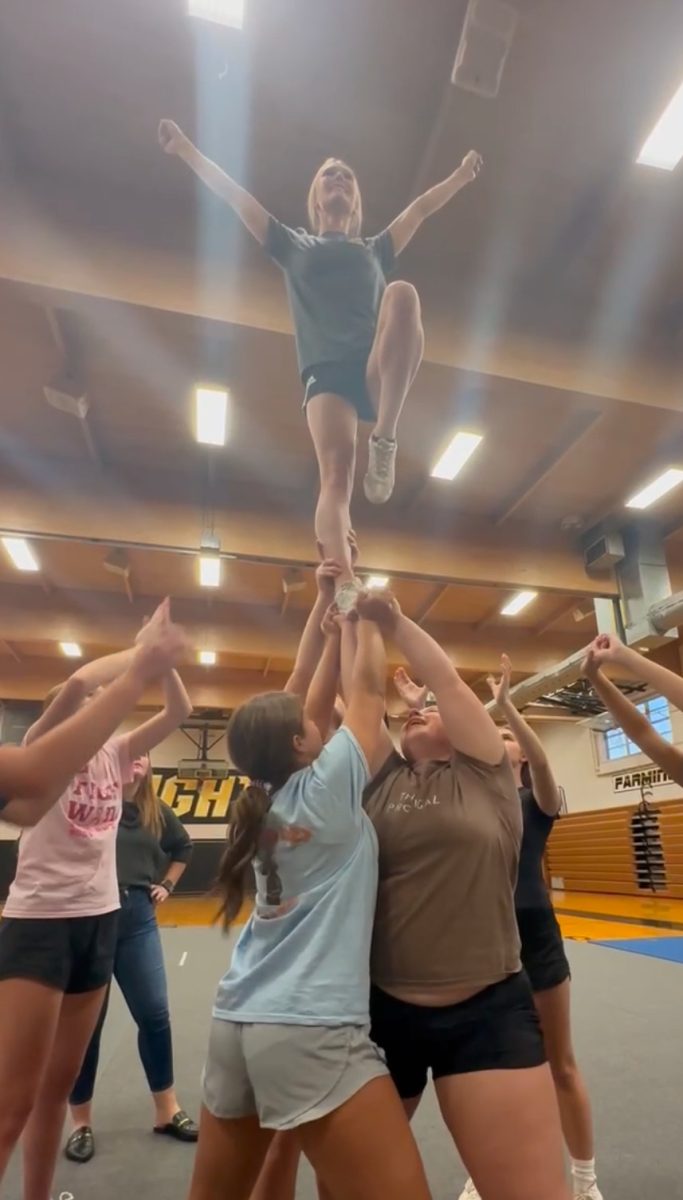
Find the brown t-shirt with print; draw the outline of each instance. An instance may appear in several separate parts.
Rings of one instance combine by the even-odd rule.
[[[411,766],[395,751],[365,790],[365,806],[379,839],[379,886],[371,962],[372,982],[384,990],[446,992],[461,988],[471,994],[520,970],[520,945],[515,914],[514,897],[522,832],[522,816],[519,796],[506,754],[496,767],[455,752],[449,761],[427,761]]]

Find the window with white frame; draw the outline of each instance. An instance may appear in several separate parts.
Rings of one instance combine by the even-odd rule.
[[[637,709],[646,716],[653,728],[668,742],[673,742],[673,733],[669,705],[665,697],[654,697],[636,705]],[[618,760],[641,754],[639,747],[629,739],[621,728],[614,728],[603,733],[603,751],[604,759],[608,761]]]

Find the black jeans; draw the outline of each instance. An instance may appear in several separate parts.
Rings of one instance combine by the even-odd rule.
[[[138,1050],[150,1090],[157,1093],[173,1086],[172,1041],[168,1006],[167,987],[161,940],[151,897],[145,889],[134,888],[122,893],[120,917],[114,967],[114,977],[118,983],[131,1014],[138,1027]],[[101,1036],[109,1000],[108,988],[98,1023],[85,1056],[81,1070],[70,1097],[71,1105],[88,1103],[93,1097],[99,1057]]]

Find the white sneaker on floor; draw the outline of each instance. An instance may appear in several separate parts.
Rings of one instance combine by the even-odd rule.
[[[397,448],[397,442],[393,440],[371,436],[368,444],[369,456],[368,467],[364,482],[364,491],[367,498],[372,504],[382,504],[388,501],[392,494],[395,482],[395,467]]]
[[[462,1192],[458,1200],[480,1200],[479,1194],[472,1180],[468,1179]]]
[[[603,1196],[599,1189],[596,1181],[586,1190],[574,1191],[574,1200],[603,1200]],[[576,1183],[574,1185],[576,1188]]]
[[[362,585],[360,581],[356,579],[344,583],[340,585],[335,594],[335,602],[340,613],[345,614],[354,608],[358,596],[362,589]]]

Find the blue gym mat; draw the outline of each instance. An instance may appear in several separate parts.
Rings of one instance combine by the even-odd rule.
[[[629,952],[683,964],[683,937],[644,938],[640,939],[599,941],[594,943],[605,947]]]

